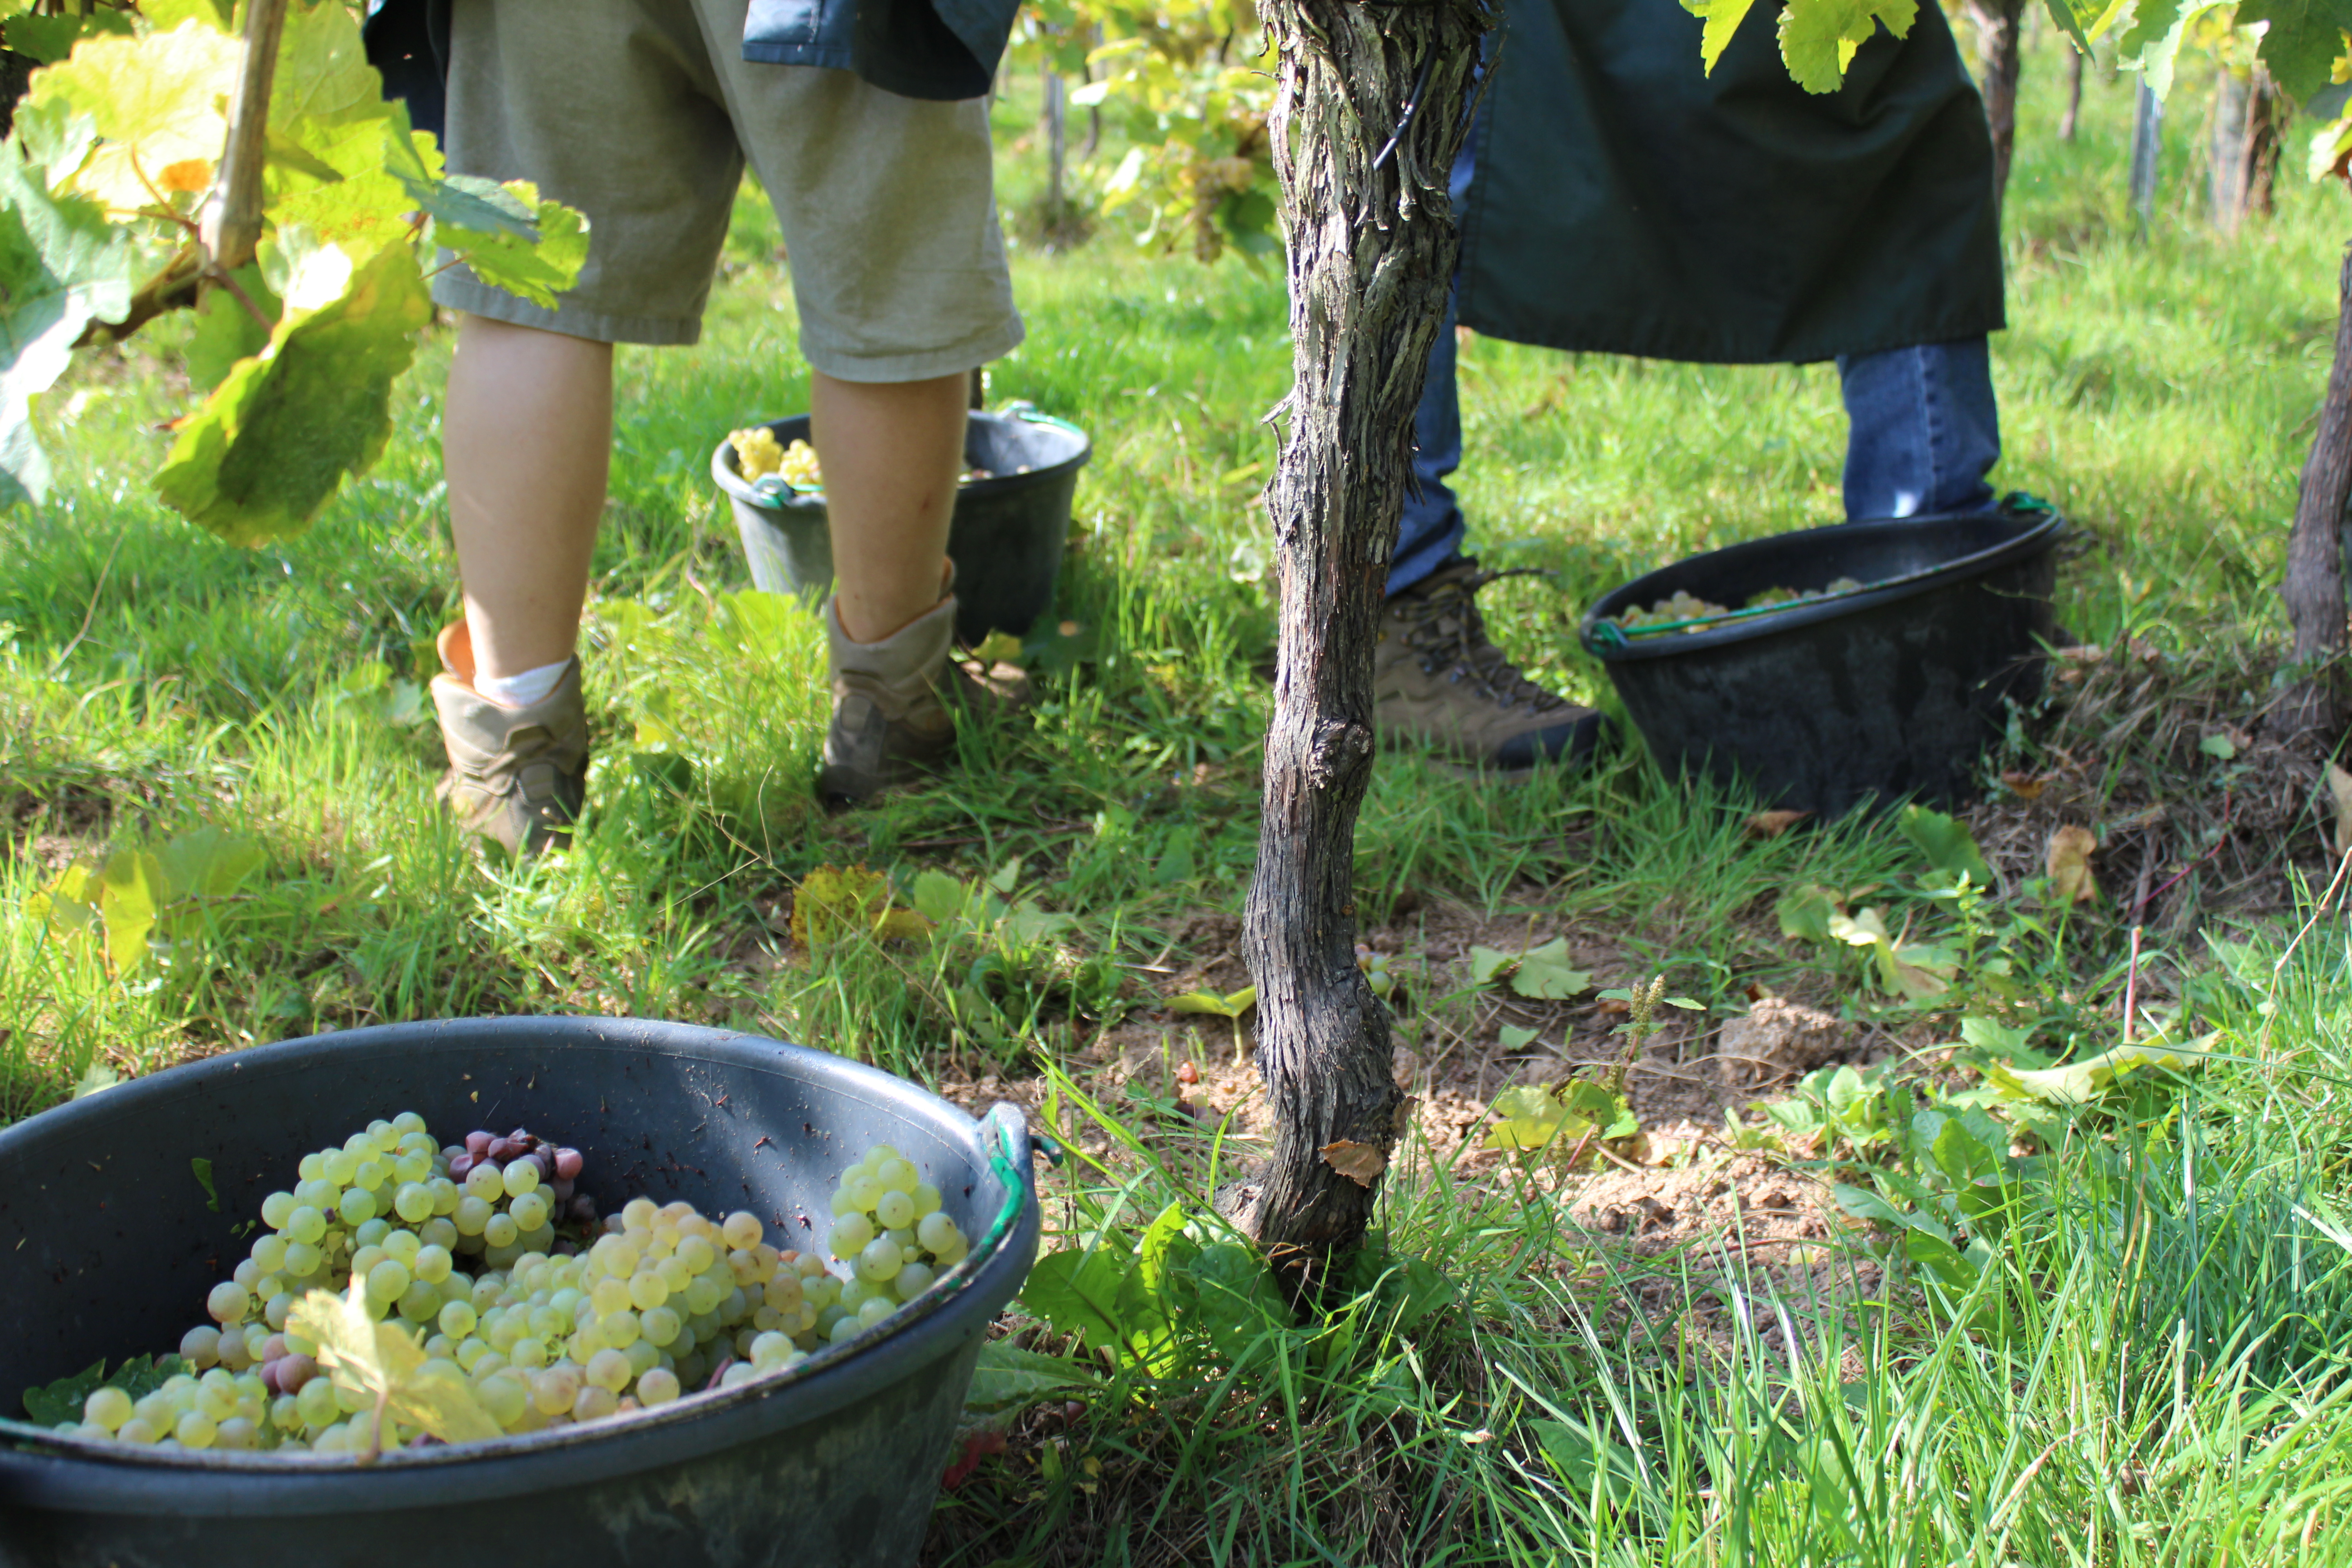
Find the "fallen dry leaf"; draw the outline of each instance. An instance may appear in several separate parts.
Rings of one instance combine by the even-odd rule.
[[[1771,838],[1779,837],[1797,823],[1812,815],[1810,811],[1774,809],[1751,814],[1746,820],[1745,827],[1751,837],[1759,838]]]
[[[1340,1174],[1367,1188],[1383,1170],[1387,1163],[1387,1154],[1378,1147],[1341,1139],[1323,1146],[1321,1152],[1326,1163]]]
[[[2326,769],[2326,783],[2336,807],[2336,817],[2334,837],[2335,850],[2339,858],[2352,850],[2352,774],[2331,762]]]
[[[2089,859],[2098,847],[2098,841],[2090,829],[2069,824],[2054,830],[2048,842],[2045,866],[2056,900],[2068,905],[2096,901],[2099,890]]]
[[[2042,794],[2047,784],[2046,780],[2032,773],[2006,770],[2000,775],[2002,784],[2021,799],[2029,802],[2035,800]]]

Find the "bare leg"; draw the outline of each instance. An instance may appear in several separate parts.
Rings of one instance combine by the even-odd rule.
[[[940,604],[948,530],[962,455],[969,380],[964,373],[913,383],[851,383],[816,373],[813,379],[813,435],[824,472],[835,576],[835,604],[844,633],[858,643],[878,642],[909,625]]]
[[[595,538],[606,492],[612,435],[612,347],[607,344],[470,316],[462,320],[443,416],[445,470],[476,673],[505,678],[569,658],[574,651]]]

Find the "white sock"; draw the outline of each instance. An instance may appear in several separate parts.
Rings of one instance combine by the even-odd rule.
[[[498,678],[477,675],[473,682],[474,689],[481,696],[500,707],[517,709],[531,707],[546,700],[557,688],[571,662],[567,659],[530,669],[515,676]]]

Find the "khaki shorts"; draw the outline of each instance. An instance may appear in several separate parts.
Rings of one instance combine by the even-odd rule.
[[[662,344],[695,342],[747,155],[774,205],[789,259],[805,359],[821,373],[849,382],[919,381],[967,370],[1006,353],[1023,340],[995,214],[985,104],[919,101],[877,89],[846,70],[745,62],[740,52],[748,0],[456,0],[448,89],[447,166],[455,174],[535,181],[542,195],[583,210],[592,223],[589,256],[575,286],[551,312],[453,268],[436,280],[434,299],[451,309],[595,341]]]

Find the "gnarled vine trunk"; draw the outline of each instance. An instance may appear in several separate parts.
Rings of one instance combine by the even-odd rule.
[[[2347,500],[2352,498],[2352,250],[2347,248],[2339,279],[2339,310],[2331,368],[2313,441],[2302,475],[2282,592],[2294,633],[2294,658],[2304,673],[2272,713],[2268,725],[2277,734],[2314,738],[2323,751],[2332,746],[2345,721],[2341,675],[2335,666],[2347,647],[2347,605],[2343,571],[2343,533]]]
[[[1286,221],[1295,376],[1277,472],[1267,491],[1280,573],[1279,649],[1265,762],[1260,855],[1246,909],[1244,948],[1258,990],[1257,1054],[1278,1131],[1271,1163],[1229,1204],[1296,1291],[1313,1288],[1323,1258],[1362,1239],[1403,1097],[1393,1080],[1387,1015],[1354,962],[1353,831],[1373,761],[1371,656],[1411,464],[1413,416],[1458,247],[1446,184],[1465,131],[1480,38],[1494,18],[1486,0],[1266,0],[1262,11],[1279,48],[1279,94],[1270,126]]]
[[[1993,143],[1993,178],[1997,202],[2005,198],[2014,151],[2017,100],[2021,67],[2021,20],[2026,0],[1968,0],[1967,9],[1977,31],[1979,89]]]

